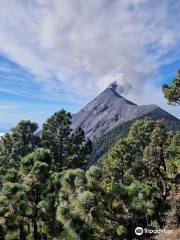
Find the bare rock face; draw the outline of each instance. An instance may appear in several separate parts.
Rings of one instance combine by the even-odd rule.
[[[122,123],[131,120],[136,119],[142,116],[152,116],[153,119],[159,119],[163,118],[169,121],[170,124],[178,124],[180,127],[180,120],[179,120],[159,107],[155,105],[145,105],[139,106],[132,102],[126,99],[120,95],[119,87],[116,81],[115,81],[106,89],[101,93],[92,101],[88,104],[76,114],[73,115],[71,128],[74,130],[78,129],[80,126],[84,131],[87,138],[93,139],[94,137],[98,137],[104,134],[113,128]]]

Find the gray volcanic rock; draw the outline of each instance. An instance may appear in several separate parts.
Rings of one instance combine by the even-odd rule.
[[[136,119],[142,116],[146,116],[146,115],[151,117],[152,112],[152,119],[159,119],[164,118],[171,122],[171,124],[176,124],[180,125],[180,121],[176,118],[162,109],[155,105],[145,105],[139,106],[131,102],[120,95],[118,90],[118,86],[117,82],[113,82],[113,83],[92,101],[89,103],[81,110],[76,114],[73,115],[71,128],[74,130],[78,129],[80,127],[84,130],[86,137],[92,139],[92,138],[101,136],[106,133],[113,128],[122,123],[131,120]]]

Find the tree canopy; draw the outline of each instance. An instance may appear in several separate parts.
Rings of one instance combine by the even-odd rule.
[[[129,240],[136,237],[134,230],[137,226],[154,229],[161,228],[166,224],[166,219],[171,207],[168,199],[172,192],[176,191],[172,177],[180,171],[180,151],[179,132],[168,132],[162,120],[156,121],[146,118],[133,123],[126,137],[119,139],[110,150],[99,167],[95,166],[88,167],[87,161],[91,161],[90,156],[92,149],[91,141],[85,138],[84,133],[80,128],[76,131],[71,131],[71,114],[62,109],[62,110],[52,115],[44,124],[41,133],[37,132],[38,125],[29,121],[22,121],[6,135],[0,139],[0,236],[2,240],[88,240]],[[178,223],[179,218],[177,205],[173,210],[176,217],[172,218]],[[144,239],[151,237],[145,234]]]
[[[167,100],[169,104],[176,105],[180,105],[180,68],[177,72],[177,76],[173,81],[171,85],[166,85],[168,84],[163,85],[163,92],[164,96]]]

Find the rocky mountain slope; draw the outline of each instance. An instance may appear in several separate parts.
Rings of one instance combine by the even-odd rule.
[[[140,118],[148,116],[153,118],[151,119],[165,119],[166,123],[170,128],[175,128],[180,129],[180,120],[170,114],[159,107],[155,105],[145,105],[139,106],[132,102],[131,102],[120,95],[118,90],[118,86],[117,82],[113,82],[110,86],[101,93],[92,101],[88,104],[81,110],[77,114],[73,115],[72,122],[72,129],[76,129],[80,127],[83,129],[87,137],[91,139],[97,138],[102,136],[114,128],[124,123]]]

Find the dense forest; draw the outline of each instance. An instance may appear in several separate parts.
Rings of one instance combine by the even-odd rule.
[[[14,128],[0,139],[0,240],[107,240],[131,240],[136,237],[135,232],[136,227],[156,230],[166,228],[178,227],[180,223],[180,202],[175,197],[179,190],[178,179],[180,172],[180,131],[168,131],[163,120],[140,119],[133,123],[127,132],[125,127],[126,135],[117,139],[99,166],[88,167],[92,155],[93,145],[90,140],[86,139],[83,130],[79,129],[75,132],[71,132],[71,114],[63,110],[55,113],[44,123],[41,133],[37,134],[38,124],[28,121],[22,121]],[[163,85],[163,92],[169,103],[179,105],[180,101],[180,71],[177,78],[173,81],[172,86]],[[146,233],[137,239],[152,239],[152,234]]]
[[[135,119],[124,122],[115,127],[111,130],[101,136],[97,138],[94,138],[92,142],[93,150],[90,157],[90,161],[88,162],[88,166],[95,164],[99,165],[101,162],[102,158],[104,158],[115,143],[121,138],[127,136],[128,132],[129,132],[130,128],[135,121],[147,118],[154,120],[158,120],[159,116],[157,111],[153,111],[155,112],[151,112],[151,114],[147,114]],[[171,118],[170,120],[167,115],[165,115],[163,119],[165,120],[164,122],[167,129],[171,131],[176,131],[180,129],[180,121],[175,124],[171,122]]]

